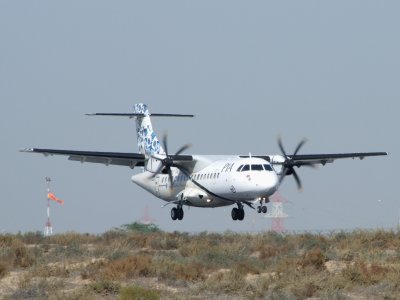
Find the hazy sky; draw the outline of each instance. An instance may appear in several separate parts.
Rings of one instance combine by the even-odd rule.
[[[305,191],[298,193],[293,177],[286,177],[280,192],[289,202],[283,207],[290,216],[285,223],[288,230],[316,230],[395,227],[400,219],[400,205],[398,195],[400,80],[400,3],[396,1],[95,1],[0,1],[0,97],[2,112],[0,120],[1,153],[0,176],[0,230],[8,232],[43,230],[46,216],[45,176],[51,176],[53,192],[65,201],[64,207],[52,202],[53,231],[99,232],[140,219],[146,205],[162,229],[185,231],[252,231],[270,228],[271,221],[247,208],[244,222],[232,221],[229,207],[212,209],[185,208],[184,221],[170,220],[170,206],[160,208],[165,203],[129,181],[134,172],[130,168],[73,162],[65,158],[19,153],[19,149],[27,147],[104,151],[137,152],[134,122],[127,119],[86,117],[87,112],[131,112],[134,103],[145,102],[153,113],[194,113],[195,119],[153,119],[153,126],[159,136],[168,131],[170,152],[191,141],[193,147],[186,153],[199,154],[279,154],[276,137],[282,135],[287,152],[292,152],[301,137],[309,138],[301,153],[318,153],[388,151],[390,156],[356,160],[342,160],[318,169],[299,168]]]

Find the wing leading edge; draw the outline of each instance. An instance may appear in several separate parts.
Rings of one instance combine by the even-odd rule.
[[[64,150],[56,149],[48,149],[30,148],[21,150],[21,152],[33,153],[37,153],[45,155],[45,156],[56,155],[68,156],[68,160],[92,163],[98,163],[108,165],[112,165],[127,166],[133,169],[135,167],[143,167],[147,158],[144,154],[136,153],[105,152],[91,151]],[[185,162],[192,161],[193,157],[190,155],[171,155],[172,159],[178,162]]]
[[[385,156],[389,154],[386,152],[359,152],[355,153],[345,153],[323,154],[297,154],[294,156],[290,155],[286,156],[293,161],[293,165],[299,167],[305,165],[313,165],[320,164],[324,165],[327,163],[331,163],[338,159],[351,158],[353,159],[358,158],[362,160],[366,157],[379,156]],[[283,164],[283,162],[273,160],[273,156],[252,156],[264,159],[274,164]],[[249,157],[247,156],[240,156],[243,157]]]
[[[127,166],[133,169],[134,167],[139,166],[144,166],[145,155],[136,153],[130,153],[108,152],[86,151],[66,150],[52,149],[48,149],[29,148],[21,150],[21,152],[36,153],[42,154],[46,156],[55,155],[59,155],[68,156],[68,159],[74,161],[97,163],[108,165],[112,165]]]
[[[296,155],[295,157],[289,156],[289,158],[293,158],[294,163],[296,166],[309,165],[320,164],[324,165],[327,163],[331,163],[338,159],[351,158],[353,159],[358,158],[362,160],[366,157],[379,156],[384,156],[388,154],[387,152],[366,152],[362,153],[346,153],[324,154],[310,154]]]

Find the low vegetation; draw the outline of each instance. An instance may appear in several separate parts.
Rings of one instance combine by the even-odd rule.
[[[196,234],[163,232],[157,226],[132,223],[99,235],[71,233],[59,234],[45,238],[41,233],[9,234],[0,235],[0,299],[11,299],[206,299],[220,298],[225,299],[303,299],[309,298],[332,299],[354,299],[361,298],[386,299],[398,299],[400,292],[400,232],[379,230],[374,231],[334,232],[330,234],[280,234],[269,232],[250,234],[240,234],[229,232],[220,234],[207,232]]]

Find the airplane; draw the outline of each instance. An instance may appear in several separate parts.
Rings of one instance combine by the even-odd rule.
[[[142,172],[132,175],[131,180],[142,188],[159,198],[167,202],[164,206],[170,204],[174,205],[170,212],[172,220],[182,220],[184,216],[183,206],[210,208],[233,205],[238,206],[231,209],[232,220],[242,221],[245,215],[244,206],[256,209],[258,213],[266,213],[268,200],[278,189],[286,176],[292,175],[300,191],[302,187],[301,181],[295,169],[302,167],[313,167],[333,162],[338,159],[351,158],[363,159],[372,156],[385,156],[387,152],[341,153],[327,154],[297,154],[307,140],[301,140],[291,156],[286,153],[281,138],[277,138],[281,154],[265,155],[185,155],[181,154],[189,148],[189,143],[183,146],[174,154],[168,153],[167,136],[163,135],[162,144],[153,130],[151,117],[194,117],[194,115],[182,114],[150,114],[146,104],[140,103],[134,105],[133,113],[94,113],[86,115],[93,116],[112,116],[133,118],[136,123],[138,153],[127,153],[28,148],[19,151],[31,153],[40,153],[46,156],[59,155],[68,156],[68,160],[109,165],[126,166],[131,168],[142,167]]]

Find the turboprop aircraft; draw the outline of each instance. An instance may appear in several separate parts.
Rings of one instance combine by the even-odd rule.
[[[174,154],[168,153],[167,136],[162,137],[162,145],[153,130],[150,117],[193,117],[193,115],[173,114],[150,114],[147,105],[140,103],[134,105],[133,113],[101,113],[87,114],[93,116],[112,116],[133,118],[136,122],[138,153],[125,153],[30,148],[20,151],[34,153],[41,153],[46,156],[53,155],[63,155],[68,156],[69,160],[110,165],[126,166],[132,168],[141,167],[142,171],[132,176],[132,181],[155,196],[175,206],[171,209],[171,220],[182,220],[184,215],[183,206],[204,207],[218,207],[232,205],[236,205],[230,213],[233,220],[244,220],[244,204],[254,209],[257,204],[257,213],[266,213],[270,196],[274,194],[281,184],[285,176],[292,175],[296,182],[298,189],[302,188],[301,181],[295,169],[305,166],[325,165],[338,159],[349,158],[358,158],[362,159],[366,157],[388,155],[384,152],[344,153],[326,154],[297,154],[307,140],[300,141],[292,155],[287,154],[279,137],[278,145],[282,153],[270,155],[185,155],[181,154],[191,146],[185,144]]]

